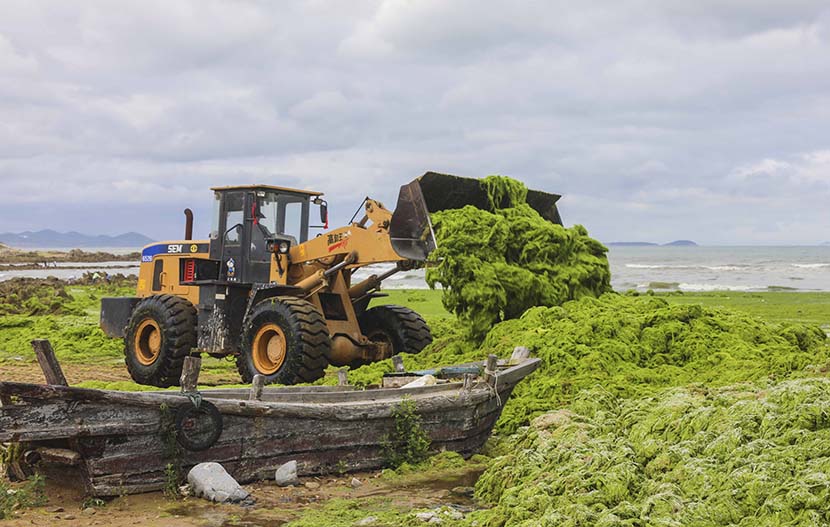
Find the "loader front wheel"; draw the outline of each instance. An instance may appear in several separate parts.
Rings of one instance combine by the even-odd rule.
[[[140,384],[162,387],[174,386],[179,383],[184,358],[196,344],[196,311],[192,304],[185,299],[171,295],[158,295],[146,298],[138,303],[132,313],[125,333],[125,361],[129,372],[134,381]]]
[[[430,329],[422,317],[416,312],[404,306],[392,305],[380,305],[367,310],[359,319],[361,329],[365,336],[374,342],[384,342],[391,345],[393,356],[402,353],[416,354],[421,351],[433,341]]]
[[[313,381],[322,377],[328,362],[326,357],[330,354],[331,342],[327,326],[323,317],[313,304],[305,300],[293,297],[276,297],[262,301],[254,307],[246,320],[242,337],[242,351],[237,358],[237,368],[244,382],[251,382],[255,374],[264,375],[266,383],[293,384]]]

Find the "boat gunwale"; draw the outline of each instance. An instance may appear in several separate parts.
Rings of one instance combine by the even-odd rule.
[[[371,413],[385,413],[393,411],[390,402],[410,398],[419,406],[430,407],[462,404],[466,405],[475,404],[510,389],[523,378],[536,369],[541,361],[536,358],[530,358],[493,375],[492,385],[483,380],[478,380],[468,389],[464,389],[463,383],[457,382],[410,388],[385,388],[333,392],[282,394],[300,400],[249,400],[238,398],[210,397],[210,391],[201,393],[203,399],[214,404],[221,413],[235,415],[292,416],[322,419],[347,420],[359,419]],[[145,407],[166,404],[176,406],[191,402],[191,396],[185,393],[157,391],[133,392],[11,382],[0,382],[0,394],[20,397],[25,401],[52,401],[56,400],[102,402]]]

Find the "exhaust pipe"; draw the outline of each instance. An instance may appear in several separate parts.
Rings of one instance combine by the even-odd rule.
[[[187,208],[183,210],[186,217],[185,230],[185,240],[192,240],[193,228],[193,213],[191,209]]]

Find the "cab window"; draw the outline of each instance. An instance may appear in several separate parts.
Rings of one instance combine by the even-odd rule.
[[[244,201],[242,193],[229,193],[226,197],[225,201],[224,242],[232,245],[240,243],[242,231],[244,228],[244,214],[243,209]]]

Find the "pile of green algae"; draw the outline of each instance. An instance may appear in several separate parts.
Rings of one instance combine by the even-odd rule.
[[[824,377],[830,358],[825,331],[814,325],[767,322],[744,313],[698,305],[673,305],[654,295],[614,294],[603,280],[564,281],[574,286],[559,297],[546,297],[532,278],[522,283],[532,291],[512,291],[516,283],[496,278],[503,265],[531,265],[489,246],[508,247],[504,233],[513,232],[513,221],[527,221],[527,216],[510,216],[509,209],[448,211],[434,215],[443,263],[427,277],[445,286],[444,304],[459,316],[434,325],[435,342],[419,354],[403,357],[409,370],[481,360],[490,352],[506,358],[516,345],[526,346],[543,362],[539,370],[517,386],[503,411],[497,431],[514,435],[496,446],[497,457],[476,485],[476,497],[493,508],[473,513],[459,523],[482,526],[524,525],[590,526],[597,525],[830,525],[826,504],[830,494],[830,381]],[[383,372],[393,370],[389,360],[360,368],[349,375],[360,384],[378,383]],[[589,271],[596,271],[605,251],[579,253]],[[494,196],[490,203],[504,203],[504,197]],[[605,285],[580,288],[580,283]],[[461,270],[458,280],[448,273]],[[578,276],[602,276],[583,272]]]
[[[740,384],[717,389],[695,386],[666,390],[654,397],[621,399],[597,390],[582,392],[569,409],[546,414],[511,439],[512,452],[497,458],[477,482],[476,497],[495,506],[465,519],[480,526],[682,526],[816,526],[830,523],[830,378],[804,378],[757,386]]]
[[[599,242],[589,237],[585,228],[579,225],[569,228],[547,221],[526,203],[527,189],[522,183],[502,176],[489,176],[481,181],[488,195],[491,210],[482,210],[472,206],[436,212],[432,216],[438,248],[430,256],[437,265],[427,268],[426,279],[430,286],[443,285],[443,305],[464,323],[473,338],[480,339],[497,322],[518,317],[529,307],[559,305],[566,301],[587,296],[595,297],[610,290],[610,273],[606,256],[607,249]]]
[[[661,298],[648,295],[636,296],[607,293],[598,298],[587,297],[558,306],[530,308],[520,318],[496,324],[480,345],[473,341],[449,319],[434,327],[435,341],[418,355],[403,355],[405,366],[410,370],[478,361],[492,353],[502,357],[509,356],[515,346],[527,346],[542,362],[538,371],[517,385],[496,427],[500,432],[512,432],[542,413],[568,406],[583,390],[598,389],[614,397],[627,398],[652,394],[664,388],[699,383],[714,387],[745,381],[772,380],[813,373],[830,360],[826,334],[818,326],[784,323],[769,323],[744,313],[698,305],[673,305]],[[349,373],[350,382],[362,385],[379,383],[383,373],[393,371],[392,361],[388,360],[362,367]]]

